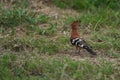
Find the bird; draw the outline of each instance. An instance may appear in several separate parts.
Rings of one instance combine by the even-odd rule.
[[[81,20],[76,20],[72,22],[71,25],[71,32],[70,41],[72,45],[76,47],[76,53],[80,53],[81,48],[82,49],[85,49],[87,51],[92,55],[97,55],[96,52],[93,51],[93,50],[83,38],[82,39],[78,31],[78,26],[80,26],[81,22]]]

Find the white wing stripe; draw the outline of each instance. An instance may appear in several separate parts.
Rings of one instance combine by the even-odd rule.
[[[73,45],[74,44],[76,40],[80,39],[78,38],[76,38],[72,40]]]

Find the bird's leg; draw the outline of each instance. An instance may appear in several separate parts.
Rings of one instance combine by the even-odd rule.
[[[76,45],[76,49],[75,53],[80,54],[80,48],[77,46]]]
[[[77,45],[76,47],[75,45],[76,48],[75,53],[77,53],[78,49]]]
[[[81,48],[79,46],[78,49],[79,55],[80,53]]]

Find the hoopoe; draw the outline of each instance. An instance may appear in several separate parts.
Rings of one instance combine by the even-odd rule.
[[[84,39],[81,38],[78,32],[78,26],[79,26],[81,21],[77,20],[78,21],[74,21],[71,25],[71,30],[72,28],[71,34],[70,41],[72,45],[76,47],[76,51],[77,49],[79,54],[80,53],[80,49],[82,49],[82,48],[88,51],[90,54],[95,55],[97,54],[92,50],[93,49],[89,47],[89,46]]]

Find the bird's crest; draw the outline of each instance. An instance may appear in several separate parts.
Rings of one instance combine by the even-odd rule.
[[[80,25],[81,21],[79,20],[77,20],[71,23],[71,27],[74,29],[75,27],[75,29]]]

